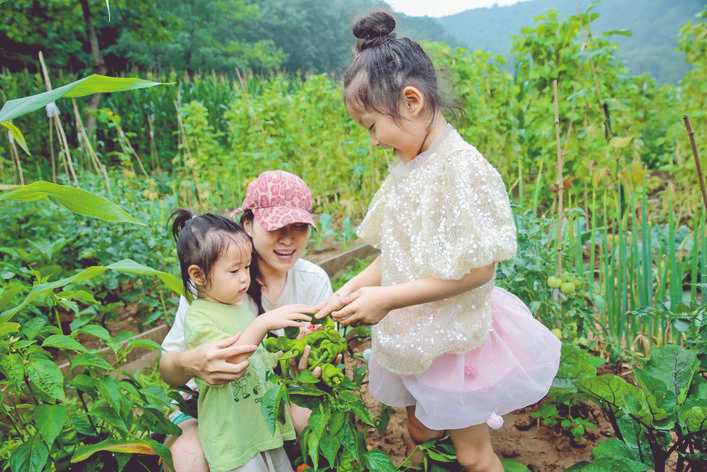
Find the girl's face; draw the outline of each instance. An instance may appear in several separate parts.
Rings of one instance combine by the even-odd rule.
[[[283,273],[288,271],[302,254],[309,238],[309,225],[305,223],[294,223],[273,231],[266,231],[255,219],[244,221],[244,227],[247,233],[251,236],[254,248],[260,261],[274,270]]]
[[[233,241],[218,258],[212,268],[207,281],[197,266],[190,266],[190,277],[192,273],[191,268],[196,268],[198,272],[192,276],[192,280],[198,288],[201,295],[210,300],[225,304],[234,304],[240,301],[246,293],[250,283],[250,268],[252,250],[251,245],[242,241]]]
[[[422,111],[423,101],[421,93],[413,87],[406,87],[403,92],[400,109],[400,118],[397,122],[392,117],[373,110],[364,110],[354,104],[347,103],[347,108],[349,113],[355,121],[368,130],[372,145],[392,149],[398,158],[404,162],[414,159],[420,152],[428,133],[429,120]]]

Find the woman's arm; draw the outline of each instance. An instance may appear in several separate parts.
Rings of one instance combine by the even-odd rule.
[[[159,363],[160,375],[169,385],[176,387],[186,384],[192,378],[197,377],[210,384],[223,384],[240,378],[245,372],[248,366],[247,355],[251,354],[256,349],[256,345],[239,342],[240,334],[222,340],[207,342],[193,349],[184,351],[162,352]],[[240,362],[233,363],[226,360],[246,355]]]
[[[475,269],[459,280],[446,280],[434,278],[424,278],[396,285],[383,287],[363,287],[344,297],[344,307],[332,313],[332,317],[345,325],[362,323],[367,324],[376,324],[386,316],[389,311],[400,308],[439,300],[457,295],[480,286],[490,281],[494,277],[496,262],[487,266]]]

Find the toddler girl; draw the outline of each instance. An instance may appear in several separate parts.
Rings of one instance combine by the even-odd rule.
[[[187,210],[180,209],[175,212],[172,231],[177,244],[177,250],[185,291],[198,294],[187,310],[184,328],[187,347],[191,350],[203,343],[228,338],[241,331],[238,343],[245,345],[258,345],[269,331],[291,326],[296,327],[305,326],[310,316],[299,312],[304,306],[289,305],[255,316],[244,301],[249,287],[252,243],[243,228],[225,217],[209,214],[196,216]],[[260,403],[264,394],[275,385],[271,379],[274,358],[260,346],[255,352],[237,356],[232,362],[239,362],[250,355],[248,372],[237,380],[221,385],[211,385],[197,378],[199,390],[198,411],[198,436],[211,471],[268,472],[292,471],[291,466],[282,446],[284,440],[293,440],[295,435],[290,418],[283,424],[278,424],[274,432],[270,430],[261,411]]]

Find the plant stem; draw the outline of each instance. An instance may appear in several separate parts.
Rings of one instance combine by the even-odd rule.
[[[683,119],[688,135],[691,146],[693,157],[694,158],[697,172],[702,195],[703,201],[703,208],[707,209],[707,191],[705,188],[705,183],[704,178],[702,172],[699,154],[697,146],[695,142],[694,133],[688,115],[684,115]]]

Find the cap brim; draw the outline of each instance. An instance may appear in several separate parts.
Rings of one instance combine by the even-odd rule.
[[[269,207],[271,208],[253,209],[254,218],[262,227],[268,231],[273,231],[284,227],[290,224],[299,223],[305,223],[314,226],[314,217],[309,211],[300,208],[284,207]]]

